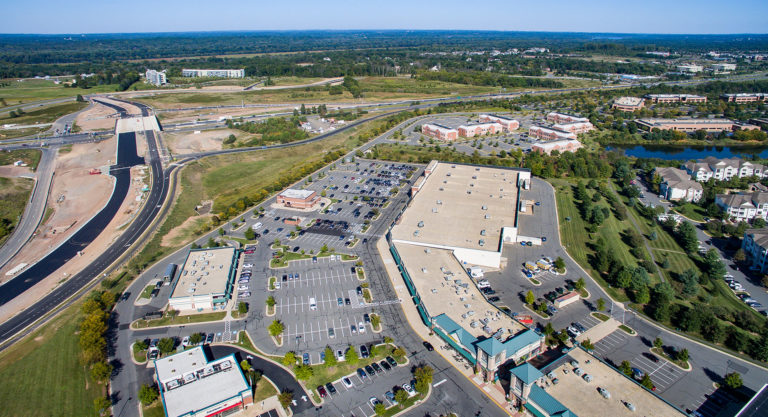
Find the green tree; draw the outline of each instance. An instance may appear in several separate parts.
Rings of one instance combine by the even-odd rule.
[[[559,271],[561,271],[565,270],[566,266],[565,261],[560,257],[559,257],[555,260],[554,264],[555,268]]]
[[[591,341],[591,340],[587,338],[581,342],[581,346],[585,349],[590,350],[594,350],[594,346]]]
[[[350,346],[346,349],[345,355],[345,359],[347,364],[352,365],[356,365],[359,360],[359,356],[356,349],[354,347]]]
[[[628,376],[632,376],[631,362],[625,360],[621,362],[620,368],[619,368],[621,372]]]
[[[296,356],[295,352],[291,351],[288,351],[284,356],[282,360],[282,363],[286,366],[293,366],[297,364],[298,359]]]
[[[190,337],[190,342],[192,345],[196,345],[202,342],[202,339],[203,337],[201,333],[197,332],[198,333],[193,333]]]
[[[376,404],[376,405],[374,408],[376,415],[383,416],[386,412],[386,406],[382,403],[380,402]]]
[[[530,305],[534,305],[533,304],[535,300],[535,297],[532,291],[530,289],[526,294],[525,298],[526,304]]]
[[[699,277],[695,270],[689,268],[682,273],[678,275],[678,279],[683,285],[682,294],[688,297],[694,296],[698,293],[699,289]]]
[[[157,346],[160,352],[165,355],[170,353],[174,350],[175,346],[175,340],[171,338],[163,338],[158,341],[158,342]]]
[[[148,348],[148,344],[145,340],[141,339],[143,340],[137,340],[135,343],[135,348],[140,351],[146,350]]]
[[[431,384],[433,380],[433,376],[434,370],[429,366],[425,365],[417,368],[414,371],[414,376],[416,380],[415,388],[419,393],[423,394],[427,393]]]
[[[724,379],[723,384],[726,388],[733,390],[738,389],[743,386],[743,381],[741,375],[737,372],[733,372],[726,375]]]
[[[659,349],[661,349],[663,346],[663,341],[660,337],[656,337],[653,342],[653,346]]]
[[[112,405],[110,399],[104,396],[99,397],[95,398],[93,403],[95,412],[100,416],[109,415],[109,410]]]
[[[687,362],[689,358],[689,354],[688,350],[684,348],[678,351],[677,351],[675,359],[682,362]]]
[[[395,393],[395,399],[399,404],[399,408],[402,409],[404,405],[405,401],[407,401],[409,396],[408,397],[408,393],[404,390],[397,390]]]
[[[334,353],[330,346],[326,346],[325,351],[324,349],[325,359],[325,366],[328,367],[332,367],[337,365],[338,361],[335,354]]]
[[[113,369],[112,365],[109,364],[105,361],[101,361],[92,365],[90,373],[93,379],[98,382],[101,383],[108,381],[111,376]]]
[[[240,366],[243,372],[247,374],[248,372],[252,371],[252,367],[248,360],[243,360],[240,362]]]
[[[401,359],[405,357],[407,353],[402,347],[397,347],[392,351],[392,355],[396,358],[400,358]]]
[[[598,311],[603,311],[605,308],[606,303],[604,299],[603,298],[599,298],[596,302],[596,307]]]
[[[143,384],[140,388],[138,393],[138,397],[141,403],[145,405],[149,405],[153,403],[158,397],[158,391],[156,387],[152,385]]]
[[[697,251],[699,243],[694,226],[689,222],[683,220],[678,227],[677,231],[677,235],[682,246],[685,251],[690,253],[694,253]]]
[[[278,399],[283,408],[287,410],[290,406],[293,400],[293,393],[289,391],[283,391],[278,395]]]
[[[551,336],[553,333],[554,335],[555,330],[551,323],[549,321],[544,327],[543,331],[546,336]]]
[[[266,300],[266,305],[270,307],[271,308],[275,306],[276,305],[276,301],[274,297],[270,295]]]
[[[294,370],[295,375],[298,380],[307,380],[313,376],[314,372],[312,367],[308,365],[300,364],[295,367]]]
[[[574,288],[577,290],[581,291],[585,286],[585,281],[583,277],[580,277],[574,284]]]
[[[742,262],[746,260],[746,255],[743,249],[739,248],[735,253],[734,252],[733,259],[738,262]]]
[[[268,330],[270,335],[274,337],[278,337],[278,336],[282,335],[283,331],[284,331],[284,327],[283,323],[278,320],[273,320],[273,322],[269,325]]]
[[[381,320],[379,315],[377,314],[371,314],[370,316],[371,324],[373,329],[378,329],[380,325]]]
[[[224,236],[226,233],[226,232],[223,227],[218,229],[218,233],[220,236]]]
[[[244,233],[244,237],[248,240],[254,240],[255,238],[255,233],[250,227],[246,229]]]
[[[236,137],[234,134],[230,134],[223,142],[223,144],[228,145],[226,144],[231,144],[235,142],[237,138]]]
[[[645,374],[641,380],[640,383],[641,385],[650,390],[654,389],[654,385],[649,375]]]
[[[81,94],[77,94],[76,99],[77,102],[85,102],[85,100]]]

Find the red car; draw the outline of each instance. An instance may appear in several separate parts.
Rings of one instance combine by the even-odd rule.
[[[322,385],[317,387],[317,390],[321,398],[325,398],[327,396],[327,392],[324,386],[323,387]]]

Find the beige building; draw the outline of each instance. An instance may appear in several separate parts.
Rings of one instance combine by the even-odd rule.
[[[744,103],[754,102],[761,101],[765,101],[768,94],[764,93],[737,93],[733,94],[724,94],[719,97],[727,102]]]
[[[578,136],[574,133],[567,131],[550,127],[540,126],[531,126],[529,129],[528,134],[530,137],[542,140],[549,141],[565,139],[571,139],[575,140]]]
[[[570,123],[585,122],[589,122],[588,118],[572,115],[565,114],[556,112],[551,112],[546,115],[546,120],[552,123]]]
[[[635,121],[638,126],[647,130],[657,129],[664,130],[675,130],[683,132],[690,133],[701,130],[708,132],[719,132],[724,131],[729,132],[733,130],[734,122],[727,119],[671,119],[649,118],[647,119],[639,119]]]
[[[707,103],[707,97],[703,96],[687,94],[651,94],[644,96],[648,99],[655,103]]]
[[[518,129],[520,125],[519,121],[508,117],[495,115],[491,114],[481,114],[479,117],[479,122],[493,122],[501,124],[505,131],[510,132]]]
[[[427,123],[422,125],[422,134],[432,137],[439,140],[446,141],[452,141],[458,139],[458,130],[449,127],[434,123]]]
[[[547,142],[537,143],[532,146],[532,150],[535,152],[550,154],[554,151],[565,152],[574,152],[583,147],[583,145],[578,140],[572,139],[560,139]]]
[[[594,127],[591,122],[588,121],[584,122],[579,122],[558,124],[554,124],[552,127],[554,129],[561,130],[573,133],[578,135],[584,133],[588,132],[594,129]]]
[[[621,97],[616,99],[612,105],[612,108],[627,112],[632,112],[640,109],[644,107],[644,99],[637,97]]]
[[[692,180],[689,174],[684,170],[668,167],[670,168],[655,168],[654,175],[658,175],[661,179],[660,188],[660,192],[665,199],[672,201],[683,200],[696,202],[702,197],[703,191],[703,187],[699,182]]]
[[[189,312],[197,310],[224,309],[230,299],[234,285],[236,256],[238,251],[232,247],[223,247],[221,248],[197,249],[190,250],[179,274],[179,278],[174,282],[169,299],[169,305],[171,309]]]

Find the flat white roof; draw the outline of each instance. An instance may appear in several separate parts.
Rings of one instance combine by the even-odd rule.
[[[516,214],[518,170],[444,163],[438,163],[435,169],[410,203],[397,225],[392,230],[392,239],[451,247],[466,248],[490,251],[498,251],[503,226],[513,227]],[[484,245],[480,245],[479,240],[484,240]]]
[[[621,97],[617,99],[616,98],[615,103],[621,105],[630,105],[634,106],[638,105],[643,102],[643,99],[638,97]]]
[[[316,192],[311,190],[293,189],[288,189],[279,194],[283,197],[287,198],[302,199],[306,199]]]
[[[534,147],[538,147],[542,149],[552,149],[564,145],[571,143],[580,145],[581,144],[578,140],[572,139],[558,139],[556,140],[548,141],[535,144]]]
[[[212,294],[225,294],[235,253],[235,247],[224,247],[201,250],[190,250],[186,260],[182,268],[170,298],[179,298]]]
[[[243,392],[250,389],[234,357],[230,356],[209,362],[202,347],[196,347],[155,361],[156,376],[162,392],[166,412],[169,417],[181,416],[193,411],[199,411],[239,395]]]

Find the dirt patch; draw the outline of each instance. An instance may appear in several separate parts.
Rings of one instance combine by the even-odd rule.
[[[84,132],[95,131],[110,130],[114,129],[116,121],[118,117],[118,113],[113,109],[97,102],[93,102],[88,108],[79,114],[76,119],[77,124]]]
[[[180,225],[171,230],[171,231],[162,237],[161,245],[165,247],[174,247],[180,240],[184,240],[188,236],[193,233],[194,230],[202,225],[209,220],[213,216],[209,214],[191,217],[186,220]]]
[[[198,120],[208,120],[227,116],[238,117],[282,111],[293,110],[295,106],[266,106],[262,108],[221,108],[213,110],[194,110],[174,112],[164,112],[160,113],[162,123],[175,123],[188,122]]]
[[[141,110],[134,105],[119,101],[112,100],[107,98],[100,97],[99,100],[108,103],[114,104],[123,108],[127,111],[129,115],[141,116]]]
[[[31,178],[35,177],[34,172],[28,167],[8,165],[3,165],[5,166],[0,166],[0,176],[12,178],[13,177],[22,177]]]
[[[114,180],[111,176],[103,174],[89,176],[89,169],[113,164],[115,160],[116,138],[94,144],[74,144],[71,153],[57,156],[56,167],[51,191],[48,201],[48,206],[54,208],[54,212],[46,222],[40,226],[33,237],[13,259],[0,272],[0,283],[11,278],[5,275],[6,271],[23,262],[31,265],[57,247],[104,207],[112,194]],[[81,270],[96,259],[103,249],[107,247],[122,231],[129,220],[137,213],[144,198],[141,190],[144,186],[145,174],[140,167],[133,167],[131,171],[131,186],[127,196],[115,217],[105,229],[84,251],[20,296],[0,307],[0,321],[5,320],[27,307],[46,294],[56,286]]]
[[[244,132],[232,129],[218,129],[216,130],[198,131],[201,133],[187,132],[167,132],[163,134],[164,140],[171,152],[177,154],[184,154],[202,152],[222,149],[222,143],[229,135],[233,134],[238,137],[247,135]]]

